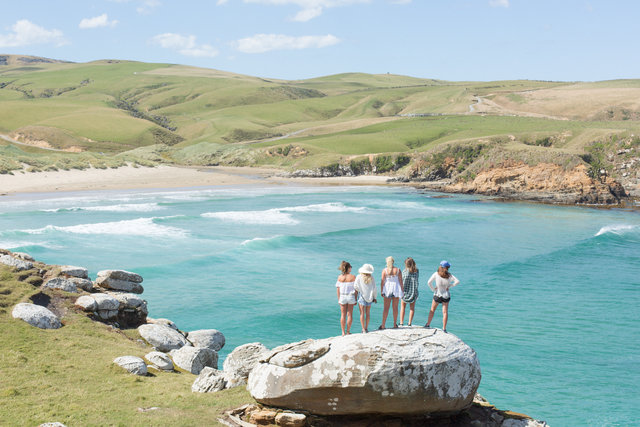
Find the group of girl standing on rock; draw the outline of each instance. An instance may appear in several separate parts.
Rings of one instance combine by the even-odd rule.
[[[394,329],[404,324],[406,306],[409,305],[409,316],[407,326],[412,326],[415,310],[415,304],[419,294],[419,271],[414,260],[410,257],[405,260],[405,269],[402,271],[394,265],[394,258],[390,256],[386,258],[386,267],[382,270],[380,292],[384,300],[382,323],[378,329],[384,329],[391,305],[393,312]],[[367,334],[370,318],[370,311],[372,303],[377,303],[375,281],[373,277],[374,267],[370,264],[365,264],[358,269],[358,276],[351,275],[352,265],[343,260],[339,268],[341,272],[336,283],[338,301],[341,311],[340,322],[343,336],[349,334],[353,320],[353,309],[356,303],[359,304],[362,332]],[[450,264],[446,261],[442,261],[427,283],[434,295],[426,326],[428,329],[438,304],[443,304],[443,329],[445,333],[448,317],[448,306],[450,299],[449,289],[459,284],[459,280],[449,272]],[[400,305],[400,324],[397,323],[399,301]]]

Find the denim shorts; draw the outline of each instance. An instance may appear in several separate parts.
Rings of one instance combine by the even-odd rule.
[[[367,302],[360,296],[358,296],[358,304],[366,307],[370,306],[373,304],[373,300],[372,302]]]

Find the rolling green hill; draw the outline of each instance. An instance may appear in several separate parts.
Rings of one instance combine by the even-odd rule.
[[[348,163],[362,156],[409,156],[408,164],[459,145],[470,146],[481,144],[502,147],[503,151],[517,153],[520,161],[574,157],[576,162],[589,160],[593,147],[640,133],[640,79],[589,83],[532,81],[452,82],[387,74],[381,75],[349,73],[295,81],[268,79],[178,65],[106,60],[78,64],[31,57],[0,55],[0,134],[8,137],[0,141],[0,170],[59,168],[95,166],[114,167],[127,163],[165,162],[183,164],[269,165],[297,169]],[[10,139],[33,146],[14,144]]]

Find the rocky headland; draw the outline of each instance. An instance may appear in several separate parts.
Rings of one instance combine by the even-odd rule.
[[[57,330],[65,327],[65,319],[70,310],[122,331],[135,331],[139,342],[147,347],[145,358],[124,354],[114,359],[113,363],[132,375],[143,377],[180,373],[193,376],[192,393],[212,393],[245,385],[254,400],[219,414],[218,422],[223,425],[242,426],[261,424],[286,426],[401,425],[486,426],[505,427],[546,426],[544,422],[514,412],[498,410],[476,393],[481,379],[480,365],[475,351],[454,335],[435,328],[401,328],[286,344],[270,350],[260,343],[248,343],[235,348],[225,359],[222,370],[218,370],[218,351],[225,346],[225,336],[215,328],[184,332],[169,319],[149,319],[147,302],[141,298],[143,278],[138,274],[122,270],[105,270],[98,272],[96,280],[90,280],[87,269],[75,266],[48,265],[37,261],[27,254],[0,250],[0,264],[7,266],[36,290],[29,299],[18,303],[10,310],[14,319],[26,322],[36,328]]]

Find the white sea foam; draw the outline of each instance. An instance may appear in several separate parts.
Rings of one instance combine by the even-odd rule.
[[[613,234],[620,235],[624,234],[628,232],[640,229],[640,226],[635,225],[621,224],[615,225],[608,225],[601,228],[594,236],[598,236],[609,233]]]
[[[316,204],[301,206],[279,208],[280,211],[285,212],[326,212],[330,213],[351,212],[363,212],[368,209],[364,207],[351,207],[347,206],[342,203],[338,202],[331,202],[333,203]]]
[[[119,204],[115,205],[93,206],[74,207],[66,208],[46,209],[42,209],[43,212],[52,212],[77,211],[113,212],[149,212],[164,209],[164,207],[158,205],[158,203],[141,203],[139,204]]]
[[[239,223],[265,225],[295,225],[300,222],[296,220],[290,214],[284,213],[277,209],[269,209],[271,210],[257,211],[235,211],[211,212],[202,214],[202,217],[213,218]]]
[[[48,232],[54,231],[77,234],[90,234],[125,235],[135,236],[158,237],[186,237],[188,233],[184,230],[178,228],[161,225],[155,223],[153,218],[139,218],[132,220],[126,220],[113,222],[99,223],[83,224],[68,226],[60,226],[48,225],[40,229],[22,230],[24,232],[30,234],[44,234]]]
[[[241,246],[244,246],[253,243],[263,241],[267,241],[281,237],[283,236],[279,235],[275,235],[275,236],[263,238],[262,237],[258,237],[251,239],[246,240],[241,243]]]

